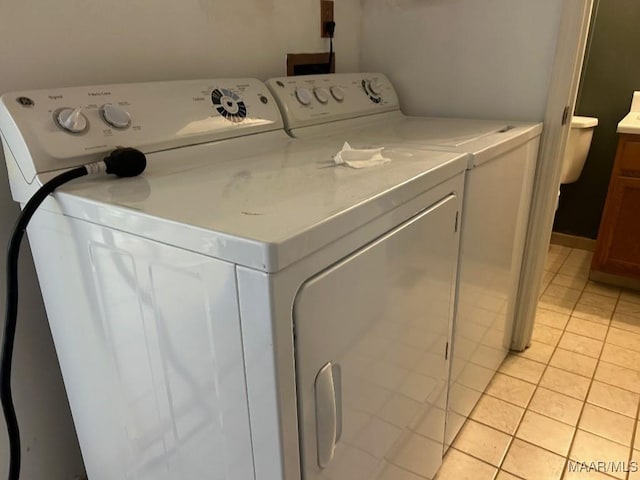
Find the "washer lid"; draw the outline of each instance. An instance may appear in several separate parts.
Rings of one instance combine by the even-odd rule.
[[[67,215],[107,226],[269,272],[278,271],[464,170],[467,155],[411,149],[388,144],[383,153],[393,161],[383,166],[361,169],[333,165],[332,157],[343,145],[337,138],[308,141],[291,139],[283,132],[271,132],[231,140],[155,153],[148,156],[148,167],[143,176],[130,179],[92,178],[62,188],[56,196]]]
[[[408,148],[426,148],[430,150],[438,150],[464,153],[469,153],[469,169],[514,148],[540,135],[542,131],[542,124],[534,123],[436,117],[417,117],[407,116],[397,111],[366,117],[346,120],[324,125],[294,129],[291,134],[299,138],[309,138],[322,135],[336,135],[345,137],[350,141],[357,139],[364,142],[390,142],[398,144],[404,143]]]

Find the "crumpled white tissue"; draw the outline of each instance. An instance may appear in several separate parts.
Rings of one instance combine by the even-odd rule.
[[[357,169],[371,167],[385,164],[390,162],[392,160],[381,155],[384,148],[366,149],[353,149],[348,142],[345,142],[341,151],[338,152],[334,157],[335,164],[348,166]]]

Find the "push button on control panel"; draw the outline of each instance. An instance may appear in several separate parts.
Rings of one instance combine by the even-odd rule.
[[[311,92],[306,88],[302,87],[298,87],[297,89],[296,87],[295,94],[296,98],[301,105],[307,106],[311,104],[313,98]]]
[[[131,123],[131,118],[129,113],[124,109],[119,106],[111,104],[106,104],[101,106],[99,111],[102,118],[108,125],[118,129],[125,129],[129,127]]]
[[[329,101],[329,93],[326,89],[321,87],[316,87],[318,88],[314,88],[313,92],[316,99],[322,104],[327,104]]]
[[[331,94],[336,101],[340,102],[344,101],[344,93],[343,89],[337,86],[332,86],[330,89]]]

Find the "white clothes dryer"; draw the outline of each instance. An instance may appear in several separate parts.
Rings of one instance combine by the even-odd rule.
[[[142,176],[128,179],[89,177],[64,186],[46,200],[27,231],[89,479],[205,480],[390,479],[409,468],[424,478],[432,478],[440,463],[444,434],[443,411],[449,372],[448,349],[453,312],[459,240],[458,222],[467,160],[464,154],[392,146],[384,151],[392,162],[375,168],[355,169],[333,165],[331,158],[342,146],[338,142],[293,139],[286,134],[276,103],[265,85],[254,79],[204,80],[95,86],[9,93],[0,98],[0,130],[14,199],[23,205],[43,182],[62,170],[98,160],[118,145],[136,147],[147,154],[148,167]]]
[[[515,308],[539,142],[542,124],[531,123],[407,116],[402,113],[397,93],[387,77],[379,73],[363,73],[274,78],[267,82],[283,110],[285,126],[293,137],[306,139],[339,138],[357,148],[372,148],[392,144],[469,154],[465,185],[457,308],[453,343],[453,356],[447,425],[447,444],[451,443],[505,357],[510,347]],[[341,112],[341,121],[333,121],[326,113],[335,111]],[[362,102],[368,103],[369,109],[362,108]]]

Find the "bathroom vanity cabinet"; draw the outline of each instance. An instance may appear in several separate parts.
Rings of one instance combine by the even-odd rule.
[[[630,134],[620,134],[616,156],[604,210],[598,234],[597,243],[592,265],[592,278],[598,280],[613,280],[612,276],[624,277],[640,281],[640,135]]]

